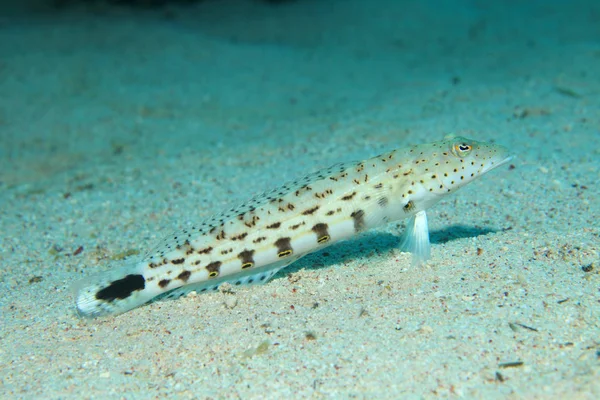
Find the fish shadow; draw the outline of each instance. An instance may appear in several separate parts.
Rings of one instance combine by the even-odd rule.
[[[485,227],[458,225],[454,225],[436,231],[430,232],[430,240],[432,244],[443,244],[454,240],[466,238],[472,238],[502,231],[502,229],[496,229]]]
[[[285,268],[275,275],[274,279],[278,279],[303,269],[314,270],[325,268],[338,264],[369,258],[374,254],[382,254],[399,248],[402,240],[401,232],[397,235],[385,232],[364,233],[353,239],[338,243],[314,253],[309,254]],[[446,243],[459,239],[476,237],[498,232],[503,230],[484,227],[457,225],[448,227],[430,232],[430,241],[433,245]]]

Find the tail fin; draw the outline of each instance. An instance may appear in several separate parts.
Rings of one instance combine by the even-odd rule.
[[[119,314],[137,307],[149,301],[158,294],[146,284],[146,280],[141,272],[142,268],[141,264],[131,264],[120,268],[86,278],[74,284],[76,306],[79,316],[89,318]]]

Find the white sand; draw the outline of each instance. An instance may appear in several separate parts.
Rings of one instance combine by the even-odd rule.
[[[163,398],[380,398],[591,399],[600,397],[599,157],[600,145],[600,3],[591,1],[496,2],[308,0],[272,7],[249,1],[221,0],[164,12],[116,11],[110,8],[22,14],[3,12],[0,33],[0,398]],[[151,304],[103,321],[82,321],[76,316],[69,286],[82,277],[108,269],[127,253],[138,258],[163,236],[281,182],[338,161],[366,158],[386,149],[437,140],[450,131],[512,147],[516,160],[446,199],[429,213],[433,258],[426,268],[411,268],[409,255],[397,251],[400,222],[304,258],[266,285]]]

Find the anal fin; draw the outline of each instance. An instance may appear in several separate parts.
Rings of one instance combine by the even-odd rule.
[[[173,300],[184,296],[194,291],[198,293],[217,290],[221,284],[227,282],[234,286],[263,284],[267,282],[282,269],[286,267],[295,260],[285,260],[287,261],[270,265],[268,269],[256,272],[244,271],[240,273],[223,277],[218,279],[189,284],[172,290],[162,295],[156,297],[155,300]]]

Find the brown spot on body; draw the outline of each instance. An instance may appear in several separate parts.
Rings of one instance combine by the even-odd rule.
[[[254,262],[253,255],[255,251],[253,250],[245,250],[238,254],[238,258],[240,259],[242,264],[241,269],[245,269],[253,267],[255,263]]]
[[[358,211],[354,211],[351,215],[352,220],[353,218],[355,232],[359,232],[365,228],[365,224],[364,217],[365,214],[363,210],[356,210]]]
[[[279,222],[275,222],[277,223],[274,223],[266,227],[268,229],[276,229],[280,227],[281,225],[281,223]]]
[[[172,281],[169,279],[164,279],[160,281],[159,282],[158,284],[160,288],[164,288]]]
[[[191,272],[186,270],[186,271],[181,272],[176,278],[184,282],[187,282],[190,276],[191,276]]]
[[[318,223],[312,227],[312,231],[316,233],[317,237],[317,242],[320,243],[324,243],[330,240],[330,236],[328,230],[328,225],[324,223]]]
[[[219,261],[215,261],[213,262],[212,262],[206,266],[206,270],[208,271],[209,275],[209,277],[215,277],[219,275],[220,271],[220,266],[223,264]]]
[[[329,195],[333,194],[333,190],[329,189],[326,189],[326,190],[320,193],[315,193],[314,196],[319,199],[324,199]]]
[[[198,251],[198,254],[210,254],[210,253],[213,249],[212,247],[208,247],[204,249]]]
[[[253,243],[259,243],[267,239],[266,238],[266,237],[263,236],[253,240]]]
[[[249,227],[250,228],[254,227],[259,219],[261,218],[257,217],[259,216],[253,215],[251,221],[246,221],[244,222],[245,226]]]
[[[279,258],[291,255],[293,253],[293,249],[291,245],[291,238],[287,237],[288,238],[282,238],[278,239],[275,243],[275,245],[277,248]]]
[[[315,206],[302,212],[302,215],[311,215],[315,213],[320,207],[318,204],[317,206]]]
[[[325,214],[328,216],[334,215],[335,213],[335,211],[333,210],[329,211]]]
[[[406,212],[408,212],[414,209],[414,204],[412,200],[407,203],[407,204],[403,206],[403,210]]]
[[[302,222],[291,226],[290,227],[291,230],[295,230],[301,226],[306,224],[304,223],[306,222]]]
[[[181,258],[179,259],[175,259],[170,262],[175,265],[179,264],[183,264],[185,262],[185,258]]]
[[[357,194],[356,192],[352,192],[351,194],[341,197],[341,200],[345,201],[349,201],[350,200]]]
[[[375,185],[374,188],[377,189],[381,189],[383,186],[383,184],[381,183],[379,183]]]
[[[231,240],[235,241],[238,240],[243,240],[248,234],[249,233],[246,232],[242,233],[238,235],[231,238]]]

